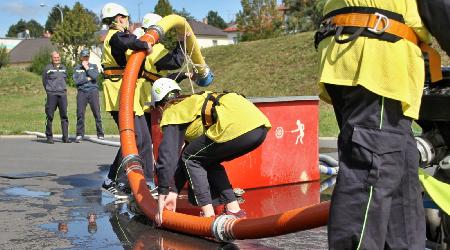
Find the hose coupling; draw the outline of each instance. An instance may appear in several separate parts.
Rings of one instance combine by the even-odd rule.
[[[124,168],[126,172],[127,175],[132,171],[136,170],[142,172],[143,172],[143,162],[139,155],[131,154],[129,155],[127,155],[122,161],[119,167],[119,169],[120,169]]]
[[[162,27],[157,25],[152,25],[148,28],[151,29],[157,32],[159,37],[159,40],[162,40],[163,39],[165,35],[164,31]]]
[[[238,221],[238,218],[233,215],[222,215],[217,217],[216,218],[211,227],[214,236],[218,241],[230,243],[234,241],[236,239],[235,238],[232,232],[232,226],[237,219]]]
[[[212,83],[214,79],[214,75],[210,69],[207,65],[203,65],[202,67],[204,67],[204,71],[203,74],[198,73],[197,72],[195,77],[197,85],[204,87],[208,86]]]

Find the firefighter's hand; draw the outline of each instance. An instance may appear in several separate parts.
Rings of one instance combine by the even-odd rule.
[[[169,194],[165,199],[165,209],[169,210],[170,211],[175,212],[176,208],[176,206],[177,198],[178,194],[174,192],[169,192]]]
[[[191,32],[188,32],[184,33],[178,34],[178,41],[184,41],[185,39],[186,38],[190,36],[191,34]]]
[[[187,73],[184,73],[187,78],[192,79],[193,79],[194,75],[195,74],[191,73],[185,72]]]
[[[168,195],[165,195],[159,194],[158,199],[158,209],[155,216],[155,222],[157,226],[161,226],[163,222],[162,216],[165,204],[165,200],[167,196]]]
[[[89,69],[89,62],[87,61],[82,61],[81,63],[84,69],[87,70]]]
[[[150,43],[148,43],[148,47],[149,47],[146,51],[147,55],[151,54],[153,49],[152,48],[152,44]]]

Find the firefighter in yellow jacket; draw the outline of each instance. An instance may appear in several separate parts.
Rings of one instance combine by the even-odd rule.
[[[137,87],[140,87],[139,91],[140,95],[139,101],[144,113],[145,118],[150,131],[150,140],[151,138],[151,112],[149,104],[151,101],[151,86],[154,81],[162,77],[167,77],[180,82],[188,76],[184,73],[171,73],[168,71],[178,70],[182,67],[185,59],[182,49],[184,46],[184,41],[185,35],[179,37],[177,46],[172,50],[167,50],[162,43],[158,43],[152,46],[152,53],[147,55],[144,62],[144,66],[141,74],[137,82]],[[138,38],[145,34],[146,31],[152,26],[156,25],[162,18],[162,17],[154,13],[148,13],[143,17],[142,26],[134,30],[133,32]],[[147,183],[151,189],[156,191],[152,176],[153,176],[153,169],[151,168],[144,169]]]
[[[161,213],[164,207],[174,210],[177,195],[186,182],[189,182],[191,197],[190,202],[201,207],[202,215],[206,217],[215,216],[213,205],[225,204],[225,213],[234,215],[238,217],[246,217],[245,211],[241,210],[234,194],[226,172],[221,162],[231,160],[247,153],[258,147],[264,140],[271,125],[266,116],[255,106],[241,95],[234,93],[219,93],[206,92],[199,94],[195,94],[185,98],[180,98],[180,89],[176,82],[167,78],[162,78],[154,82],[152,89],[152,100],[157,108],[162,109],[162,117],[160,125],[163,132],[163,138],[159,147],[157,163],[158,189],[159,196],[158,200],[159,210],[155,219],[158,224],[162,223]],[[179,158],[180,151],[185,141],[186,145]]]
[[[412,120],[417,119],[424,82],[424,63],[419,46],[421,42],[428,43],[430,38],[420,19],[415,0],[396,1],[330,0],[325,5],[322,26],[316,34],[316,42],[320,57],[319,85],[321,98],[333,105],[340,130],[338,145],[340,167],[336,185],[331,198],[330,218],[328,225],[328,243],[330,249],[425,249],[425,220],[418,174],[419,156],[411,129]]]
[[[140,102],[146,115],[147,123],[151,122],[149,116],[150,108],[147,104],[151,102],[151,85],[158,79],[162,77],[173,79],[178,83],[189,77],[189,74],[182,72],[171,72],[182,68],[185,58],[183,51],[185,37],[189,36],[191,34],[187,33],[178,36],[178,42],[173,50],[166,49],[164,45],[160,43],[156,43],[152,48],[152,53],[146,56],[143,69],[142,76],[138,81],[142,81],[142,87],[140,91]],[[156,13],[148,13],[143,17],[142,26],[136,29],[133,32],[138,38],[146,33],[150,27],[156,25],[163,18]],[[143,82],[147,81],[147,83]]]
[[[123,6],[113,3],[107,3],[102,10],[102,22],[108,25],[109,29],[104,42],[104,46],[101,61],[104,74],[103,91],[104,95],[105,111],[110,112],[118,127],[119,94],[122,78],[128,55],[129,55],[131,50],[145,50],[149,54],[152,50],[151,44],[138,40],[136,36],[128,32],[129,20],[129,16],[128,12]],[[145,169],[153,169],[153,163],[151,141],[147,124],[143,115],[143,108],[139,101],[140,96],[141,82],[137,82],[134,101],[135,124],[135,128],[137,143],[139,154],[143,160]],[[121,162],[122,156],[120,148],[110,168],[108,176],[102,186],[104,190],[110,192],[118,198],[127,198],[127,195],[122,193],[116,186],[117,171]],[[146,171],[146,178],[150,179],[153,176]]]

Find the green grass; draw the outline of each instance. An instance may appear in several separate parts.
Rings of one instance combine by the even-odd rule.
[[[42,85],[41,77],[36,74],[10,67],[0,69],[0,113],[2,114],[0,120],[0,135],[21,134],[26,130],[31,131],[45,132],[45,104],[46,94]],[[70,135],[75,135],[76,121],[76,89],[69,88],[68,93],[68,101],[69,131]],[[114,122],[108,113],[102,111],[102,117],[104,129],[107,134],[117,134],[117,129]],[[89,107],[86,108],[86,134],[96,134],[95,127],[95,122]],[[53,130],[54,134],[60,134],[61,130],[59,114],[57,109],[53,123]]]
[[[271,96],[288,96],[317,95],[317,54],[313,46],[313,32],[308,32],[294,35],[284,36],[276,38],[242,43],[235,45],[213,47],[202,50],[202,54],[215,75],[215,82],[207,89],[218,91],[226,90],[238,92],[250,97]],[[9,67],[0,69],[0,110],[1,114],[0,123],[0,134],[21,134],[24,130],[44,132],[45,127],[45,118],[44,107],[46,95],[41,82],[41,77],[32,73],[14,68]],[[319,124],[320,136],[336,136],[338,132],[333,111],[330,105],[320,102],[320,120]],[[76,89],[70,87],[68,94],[69,133],[74,136],[76,124]],[[102,112],[103,123],[106,134],[117,134],[117,129],[114,122],[108,113]],[[95,134],[95,123],[91,111],[87,107],[86,114],[86,134]],[[56,110],[53,126],[54,133],[61,133],[59,115]],[[186,79],[182,84],[182,88],[186,92],[191,88]],[[205,89],[195,86],[195,91],[200,91]]]
[[[318,57],[313,45],[313,31],[298,34],[283,36],[271,39],[240,43],[236,45],[219,46],[203,49],[202,54],[215,75],[215,82],[207,89],[215,91],[234,91],[250,97],[273,96],[309,96],[318,94],[317,79]],[[23,130],[44,131],[45,121],[44,105],[46,96],[41,83],[41,77],[32,73],[13,68],[2,68],[0,72],[0,134],[20,134]],[[319,136],[337,136],[338,130],[332,106],[320,101]],[[76,116],[76,89],[70,88],[68,94],[68,108],[70,127],[70,134],[75,134]],[[117,127],[108,113],[102,112],[103,123],[106,134],[117,134]],[[95,134],[95,125],[91,111],[87,107],[86,114],[86,134]],[[58,114],[56,112],[53,127],[55,133],[60,133],[60,123]],[[443,65],[449,65],[450,58],[440,49]],[[181,84],[184,92],[190,92],[190,85],[186,80]],[[205,89],[194,85],[196,91],[201,91]],[[420,131],[420,127],[416,125],[413,130]]]

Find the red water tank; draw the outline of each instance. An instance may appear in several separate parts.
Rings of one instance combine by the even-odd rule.
[[[223,164],[224,165],[233,187],[238,187],[244,189],[266,187],[319,180],[320,176],[318,168],[318,124],[319,98],[315,96],[310,97],[300,96],[286,97],[249,98],[270,120],[272,127],[262,145],[253,151],[245,155]],[[161,116],[158,111],[152,110],[152,135],[155,157],[157,157],[158,146],[161,140],[161,131],[159,127],[159,123]]]

